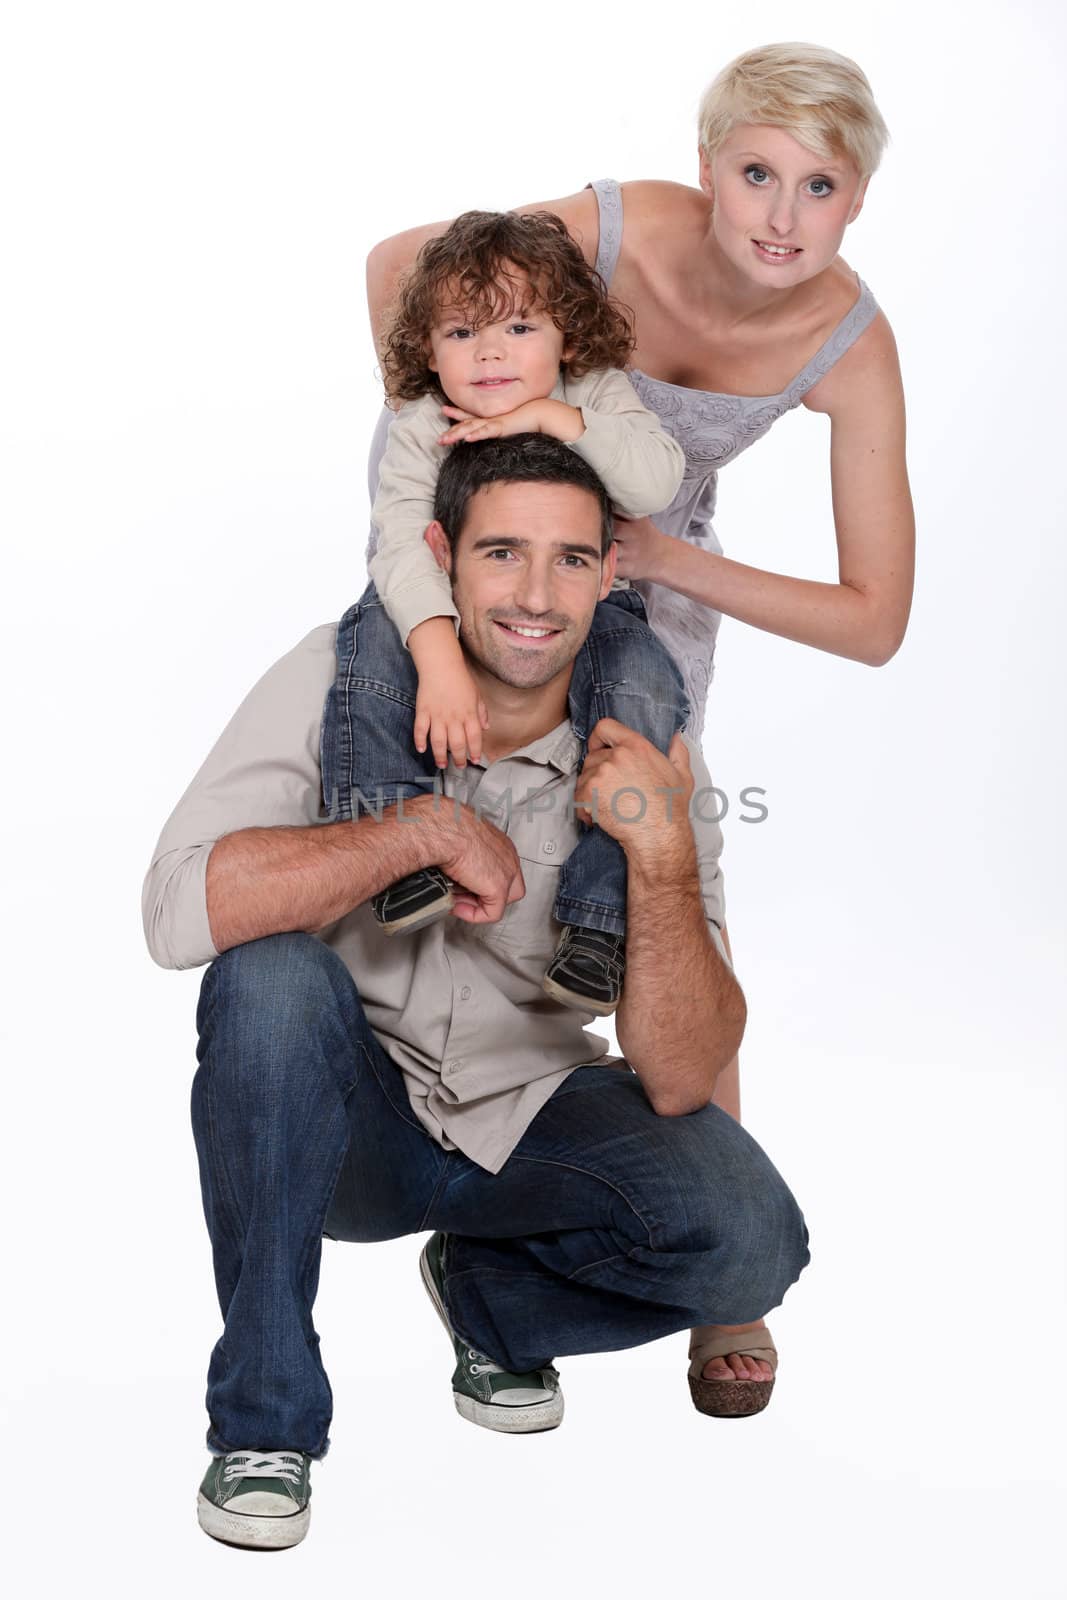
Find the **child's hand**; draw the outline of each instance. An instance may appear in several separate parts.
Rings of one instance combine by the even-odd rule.
[[[437,767],[446,768],[450,753],[457,768],[465,767],[468,759],[480,762],[482,730],[488,726],[488,713],[470,673],[462,662],[434,672],[432,682],[420,679],[417,695],[414,734],[415,747],[422,754],[426,749],[428,739]]]
[[[547,434],[566,442],[573,442],[582,436],[586,428],[579,410],[562,402],[546,398],[528,401],[510,412],[491,418],[480,418],[451,405],[442,406],[443,415],[456,419],[453,426],[438,438],[439,446],[449,446],[461,442],[472,442],[530,432]]]

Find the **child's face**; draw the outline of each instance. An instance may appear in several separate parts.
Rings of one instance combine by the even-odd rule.
[[[488,418],[507,414],[526,402],[547,397],[558,379],[561,362],[567,357],[562,332],[543,309],[533,303],[513,306],[510,315],[504,320],[475,327],[460,307],[442,308],[430,334],[431,353],[428,360],[451,404],[475,416]]]

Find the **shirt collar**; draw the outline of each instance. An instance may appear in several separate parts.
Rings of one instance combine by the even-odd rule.
[[[554,728],[536,739],[496,759],[491,765],[481,764],[484,771],[488,772],[508,761],[525,760],[537,765],[554,767],[561,775],[567,776],[577,768],[580,755],[580,744],[570,719],[565,719]]]
[[[568,775],[577,767],[580,751],[579,742],[570,719],[566,719],[542,737],[518,749],[504,759],[523,758],[540,764],[554,766],[562,775]]]

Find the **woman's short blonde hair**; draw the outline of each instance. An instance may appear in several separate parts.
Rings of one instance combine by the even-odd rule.
[[[700,147],[710,159],[735,127],[741,124],[762,124],[784,128],[822,161],[843,155],[851,160],[865,179],[877,169],[889,136],[865,74],[854,61],[827,48],[805,43],[779,43],[747,51],[723,68],[705,91],[699,106]]]

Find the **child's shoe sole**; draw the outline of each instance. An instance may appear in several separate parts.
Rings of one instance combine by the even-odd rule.
[[[546,994],[559,1003],[571,1008],[601,1016],[613,1015],[620,1001],[610,1001],[604,1002],[572,991],[558,984],[554,979],[546,976],[542,981],[542,989]]]

